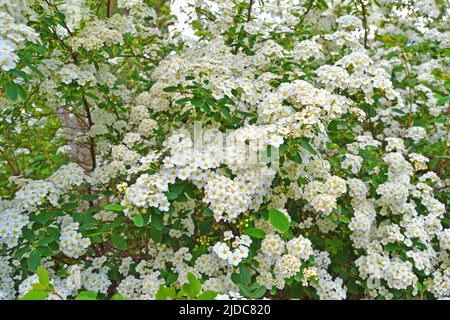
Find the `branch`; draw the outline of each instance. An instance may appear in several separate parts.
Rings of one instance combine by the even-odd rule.
[[[13,162],[6,154],[0,146],[0,153],[6,161],[8,165],[12,171],[15,176],[19,176],[20,174],[19,169],[15,166]]]
[[[247,21],[248,23],[251,19],[251,13],[254,2],[254,0],[250,0],[248,9],[247,14]]]
[[[364,30],[364,46],[367,50],[368,33],[367,20],[366,12],[366,8],[364,2],[364,0],[359,0],[360,3],[362,7],[363,24]]]
[[[112,14],[112,5],[111,0],[108,0],[107,3],[107,17],[110,18]]]
[[[96,167],[95,145],[95,144],[94,140],[90,135],[89,140],[90,140],[89,144],[90,152],[92,163],[92,169],[90,170],[94,171]],[[85,95],[84,94],[82,98],[86,113],[87,116],[89,129],[93,126],[94,123],[93,123],[90,110],[90,107],[87,100]]]
[[[312,8],[315,1],[316,0],[311,0],[307,9],[303,15],[300,21],[300,23],[302,23]]]

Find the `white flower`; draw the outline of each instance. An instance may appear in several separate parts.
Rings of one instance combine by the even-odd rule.
[[[229,258],[231,256],[231,252],[229,247],[225,243],[221,243],[219,242],[214,245],[213,250],[220,258],[225,260]]]

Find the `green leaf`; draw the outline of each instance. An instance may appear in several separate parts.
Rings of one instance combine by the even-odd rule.
[[[138,227],[143,227],[144,225],[144,220],[142,215],[140,214],[136,214],[138,215],[134,215],[133,218],[134,224]]]
[[[437,106],[441,106],[445,104],[448,101],[450,101],[450,95],[448,96],[443,96],[438,99],[437,98],[436,104]]]
[[[287,158],[290,160],[295,162],[299,164],[302,164],[302,158],[299,153],[295,150],[288,152],[287,154]]]
[[[111,211],[122,211],[127,208],[126,207],[119,204],[109,204],[104,207],[104,210]]]
[[[34,232],[31,230],[27,228],[25,228],[22,230],[22,234],[25,239],[29,242],[34,242],[35,240]]]
[[[207,208],[205,208],[202,213],[204,217],[214,216],[213,215],[213,211],[211,209]]]
[[[44,45],[36,44],[33,44],[29,45],[29,48],[33,50],[42,55],[44,55],[46,52],[46,47]]]
[[[80,198],[82,198],[82,200],[87,201],[92,201],[98,199],[99,196],[98,195],[90,194],[88,195],[84,195]]]
[[[242,295],[245,297],[251,298],[252,297],[252,293],[251,292],[247,286],[243,284],[238,284],[238,286]]]
[[[179,194],[178,194],[171,192],[167,192],[166,195],[167,199],[170,200],[174,200],[178,198]]]
[[[32,282],[31,287],[34,289],[42,291],[47,291],[48,289],[48,287],[40,283],[33,283]]]
[[[30,254],[27,263],[27,265],[30,270],[34,272],[40,264],[41,258],[41,254],[38,250],[34,249]]]
[[[398,65],[394,67],[393,66],[392,71],[393,73],[398,72],[399,72],[405,69],[406,68],[402,65]]]
[[[111,238],[113,246],[118,249],[121,250],[125,250],[127,247],[127,243],[124,237],[118,234],[112,234]]]
[[[273,227],[283,233],[287,232],[289,229],[290,223],[288,219],[283,213],[278,210],[272,208],[269,212],[269,222],[271,223]]]
[[[384,246],[384,250],[388,252],[393,252],[397,250],[398,248],[397,244],[393,243],[389,243]]]
[[[251,279],[251,277],[249,269],[244,263],[240,264],[240,278],[241,282],[245,284],[249,284]]]
[[[93,291],[81,291],[75,298],[75,300],[96,300],[97,298],[97,292]]]
[[[117,293],[113,295],[111,299],[112,300],[124,300],[123,296],[119,293]]]
[[[49,275],[47,271],[43,268],[39,266],[36,271],[37,275],[39,276],[39,280],[40,284],[44,285],[46,287],[50,286],[49,285]]]
[[[231,275],[231,279],[233,283],[237,284],[241,283],[241,279],[239,274],[237,273],[232,273]]]
[[[200,291],[201,289],[201,282],[191,273],[189,273],[187,277],[188,279],[188,283],[183,285],[183,290],[187,293],[190,298],[195,298]]]
[[[166,92],[175,92],[179,89],[175,86],[171,86],[163,88],[163,91]]]
[[[78,203],[76,202],[67,202],[69,203],[65,203],[60,207],[64,210],[67,211],[74,210],[78,208]]]
[[[450,226],[450,218],[446,216],[441,220],[441,223],[447,226]]]
[[[36,216],[37,222],[38,220],[41,224],[45,225],[49,218],[49,215],[45,212],[41,213]]]
[[[31,250],[31,247],[29,246],[25,246],[23,247],[18,249],[14,252],[13,257],[15,259],[19,259],[26,253]]]
[[[154,228],[160,231],[163,229],[163,217],[162,215],[155,212],[154,212],[151,217],[151,223]]]
[[[161,242],[162,237],[162,233],[159,229],[158,231],[155,227],[153,227],[151,233],[151,237],[154,242],[159,243]]]
[[[166,288],[162,285],[161,284],[156,294],[155,299],[158,300],[167,300],[167,295]]]
[[[189,101],[191,100],[188,98],[182,98],[180,99],[175,101],[175,103],[180,105],[184,105]]]
[[[9,100],[16,100],[18,96],[19,92],[19,89],[17,84],[11,81],[8,81],[4,83],[3,86],[5,90],[6,96]]]
[[[266,292],[268,290],[263,286],[261,286],[255,290],[252,294],[252,296],[254,299],[258,299],[262,297]]]
[[[193,105],[197,108],[199,108],[203,107],[204,103],[204,100],[200,97],[194,97],[191,101],[192,105]]]
[[[198,295],[197,300],[214,300],[217,295],[217,293],[209,290],[207,290],[199,296]]]
[[[340,221],[346,224],[350,223],[351,220],[349,220],[351,219],[345,216],[343,216],[339,218]]]
[[[21,298],[21,300],[45,300],[48,296],[48,292],[43,290],[32,289]]]
[[[60,232],[57,228],[49,227],[47,229],[48,235],[49,235],[51,239],[58,241],[60,237]]]
[[[167,288],[166,287],[166,292],[169,298],[170,297],[172,299],[176,299],[176,295],[177,296],[175,288],[171,287]]]
[[[426,288],[422,283],[418,282],[416,284],[416,288],[417,288],[419,292],[424,292]]]
[[[307,138],[303,137],[302,137],[300,141],[301,146],[309,152],[314,155],[318,154],[317,153],[315,149],[311,146]]]
[[[184,189],[184,185],[182,184],[174,184],[170,186],[169,189],[170,192],[176,194],[177,196],[181,194],[182,193]]]
[[[88,208],[85,212],[86,213],[93,213],[100,212],[102,209],[102,207],[98,206],[92,206]]]
[[[322,10],[324,10],[328,8],[328,5],[326,1],[324,0],[319,0],[317,6],[318,4],[318,7]]]
[[[248,228],[244,230],[244,234],[245,234],[251,237],[256,238],[261,238],[261,239],[265,238],[266,234],[263,230],[256,228]]]

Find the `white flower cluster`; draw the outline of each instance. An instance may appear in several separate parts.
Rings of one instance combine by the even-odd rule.
[[[117,290],[123,297],[127,299],[148,300],[154,300],[160,285],[164,284],[164,280],[159,279],[160,274],[158,270],[155,272],[150,272],[143,275],[139,278],[130,275],[125,278],[118,286]]]
[[[84,172],[77,164],[70,164],[63,166],[45,181],[39,180],[31,181],[25,180],[21,188],[16,192],[14,200],[0,202],[0,208],[2,211],[2,215],[0,215],[0,243],[6,243],[9,248],[15,247],[21,235],[22,230],[29,222],[28,214],[36,211],[38,207],[47,203],[55,207],[59,207],[58,199],[64,191],[71,190],[73,187],[78,186],[84,181]]]
[[[361,28],[363,27],[361,19],[360,19],[353,15],[346,15],[339,17],[336,21],[339,25],[339,27],[345,29],[350,27],[357,28]]]
[[[108,276],[108,272],[110,269],[108,266],[104,265],[107,260],[108,259],[104,256],[97,258],[93,258],[92,265],[81,272],[81,286],[87,290],[101,293],[106,294],[108,289],[111,285],[111,281]]]
[[[12,276],[14,268],[10,265],[8,256],[2,256],[0,259],[0,300],[11,300],[15,298],[16,294],[15,285],[14,280]]]
[[[318,291],[317,293],[321,299],[345,299],[346,295],[346,290],[343,286],[343,280],[338,278],[334,280],[332,278],[325,269],[329,265],[330,261],[325,253],[313,251],[312,243],[302,235],[285,242],[277,234],[268,234],[263,240],[261,244],[261,251],[255,258],[259,264],[257,282],[269,289],[274,286],[280,289],[284,288],[285,284],[285,279],[298,275],[301,270],[303,270],[303,278],[302,282],[305,286],[309,284]],[[316,267],[302,268],[302,264],[307,262],[314,255]]]
[[[64,216],[62,225],[61,229],[60,246],[61,251],[67,256],[70,257],[77,258],[85,253],[87,248],[90,246],[91,242],[89,238],[83,238],[81,234],[77,231],[79,227],[79,224],[73,221],[69,216]]]
[[[388,287],[394,289],[404,289],[415,286],[418,278],[414,271],[413,267],[424,272],[428,275],[432,273],[440,273],[436,269],[439,265],[438,253],[432,248],[431,242],[437,237],[441,243],[442,251],[446,248],[446,232],[442,232],[442,226],[439,219],[445,212],[444,205],[438,201],[432,196],[430,187],[420,182],[412,185],[413,166],[405,158],[401,152],[388,152],[382,158],[388,165],[388,180],[377,187],[376,192],[381,196],[377,199],[367,198],[369,188],[359,179],[348,179],[349,193],[352,198],[351,204],[355,213],[348,227],[354,232],[351,236],[355,248],[363,248],[368,252],[356,260],[356,264],[362,277],[372,279],[384,279]],[[406,261],[398,256],[391,256],[386,250],[386,246],[406,244],[406,256],[412,259],[412,261]],[[402,215],[399,223],[386,218],[378,225],[376,221],[378,206],[381,210],[379,215],[383,216],[396,215]],[[402,140],[387,139],[387,150],[395,148],[404,151]],[[428,214],[422,215],[418,213],[415,202],[411,201],[411,197],[418,199],[426,206]]]
[[[73,163],[63,166],[50,177],[49,180],[57,188],[66,191],[69,189],[80,186],[84,182],[85,178],[85,174],[83,169],[79,166]]]
[[[22,211],[16,208],[10,207],[11,204],[5,203],[0,202],[0,209],[2,213],[0,216],[0,244],[6,244],[8,248],[12,248],[16,246],[21,235],[23,227],[24,227],[28,224],[29,220],[28,216],[22,214]]]
[[[245,235],[239,236],[235,236],[230,232],[226,232],[224,239],[226,241],[231,241],[231,248],[225,243],[221,242],[217,242],[213,248],[213,252],[220,258],[227,261],[230,265],[237,266],[244,259],[248,256],[249,248],[252,242],[249,236]]]
[[[204,202],[209,203],[214,213],[214,218],[218,221],[223,220],[228,221],[232,221],[236,219],[238,215],[246,211],[250,208],[257,207],[266,191],[266,187],[270,182],[272,176],[259,173],[255,170],[249,170],[244,174],[236,176],[233,180],[227,177],[219,175],[213,175],[208,181],[205,187],[205,193]]]
[[[38,43],[39,37],[35,30],[23,23],[18,22],[15,18],[15,16],[26,10],[28,5],[25,1],[15,0],[7,0],[0,2],[0,68],[4,71],[8,71],[16,68],[19,58],[17,54],[17,50],[24,48],[27,42]]]
[[[70,39],[71,44],[74,49],[81,47],[91,50],[99,49],[105,45],[118,45],[123,43],[123,34],[135,35],[137,31],[131,17],[120,15],[115,15],[106,21],[97,19],[92,20],[82,31],[79,36]]]
[[[314,180],[308,183],[304,188],[303,196],[308,202],[312,207],[315,210],[325,215],[329,215],[333,210],[337,208],[337,198],[346,192],[346,184],[345,180],[337,176],[330,176],[323,182],[318,180]]]

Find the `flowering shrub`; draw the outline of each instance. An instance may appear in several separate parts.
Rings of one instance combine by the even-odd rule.
[[[194,1],[134,0],[125,1],[73,0],[60,1],[0,0],[0,66],[1,72],[0,115],[0,299],[450,299],[450,219],[445,209],[449,196],[448,152],[450,99],[448,8],[444,1],[250,0]]]

